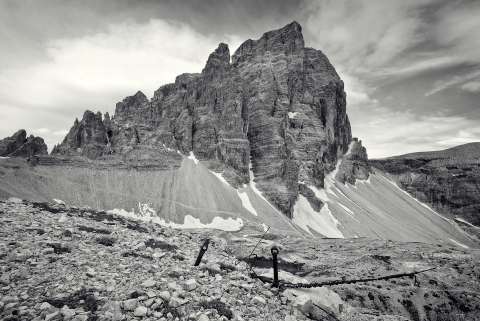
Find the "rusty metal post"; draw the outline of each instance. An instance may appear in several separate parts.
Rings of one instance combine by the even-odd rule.
[[[199,266],[202,258],[205,252],[207,251],[210,239],[209,241],[208,237],[204,242],[200,249],[200,251],[198,255],[195,263],[194,266]]]
[[[275,246],[271,248],[271,252],[273,260],[273,280],[272,287],[276,287],[277,288],[279,287],[278,270],[278,260],[277,256],[279,252],[278,248]]]

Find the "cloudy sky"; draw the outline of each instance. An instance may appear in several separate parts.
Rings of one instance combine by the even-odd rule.
[[[74,1],[0,0],[0,137],[9,136],[20,127],[45,138],[50,148],[62,139],[76,117],[80,118],[85,109],[113,112],[116,102],[140,89],[150,97],[160,85],[174,81],[176,75],[185,72],[200,72],[211,51],[222,41],[228,43],[232,52],[246,39],[260,37],[263,32],[281,27],[295,19],[302,25],[306,44],[325,52],[346,84],[348,113],[350,117],[354,136],[361,137],[371,157],[381,157],[416,151],[441,149],[480,139],[480,0],[378,0],[352,1],[306,0],[302,1],[254,0],[231,1],[213,0],[166,1],[132,0]]]

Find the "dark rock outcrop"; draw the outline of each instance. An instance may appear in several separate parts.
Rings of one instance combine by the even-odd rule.
[[[368,161],[368,157],[366,149],[362,144],[361,140],[356,139],[358,138],[353,138],[349,151],[344,157],[340,165],[337,173],[336,178],[343,183],[347,182],[351,184],[355,184],[356,179],[364,180],[368,179],[370,171],[370,165]]]
[[[30,157],[36,155],[44,155],[48,154],[47,146],[42,138],[31,135],[28,138],[26,132],[23,128],[11,136],[0,140],[0,156],[25,157]]]
[[[470,143],[441,151],[416,153],[369,161],[373,166],[393,176],[402,188],[418,199],[429,204],[441,213],[460,217],[480,227],[480,143]]]
[[[290,217],[299,192],[299,182],[322,188],[325,174],[333,170],[338,159],[347,151],[351,138],[350,124],[346,112],[346,96],[342,81],[326,57],[321,51],[305,47],[300,24],[293,22],[283,28],[265,33],[260,39],[245,41],[231,57],[228,45],[221,43],[209,57],[201,74],[183,74],[177,77],[174,83],[161,86],[150,101],[140,92],[117,103],[114,118],[86,112],[81,122],[76,121],[63,143],[54,149],[53,154],[72,155],[82,155],[90,158],[121,157],[133,154],[137,157],[177,150],[186,155],[191,151],[210,168],[220,172],[234,187],[249,182],[249,167],[253,171],[258,188],[283,212]]]

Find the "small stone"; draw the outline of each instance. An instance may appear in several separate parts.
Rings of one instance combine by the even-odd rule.
[[[10,282],[10,275],[8,274],[3,274],[0,278],[0,283],[4,285],[8,285]]]
[[[172,290],[174,291],[179,289],[180,288],[176,282],[171,282],[167,284],[167,287]]]
[[[156,285],[156,281],[155,283],[154,279],[151,278],[146,280],[141,284],[143,288],[144,287],[148,287],[146,288],[154,287]]]
[[[147,291],[147,293],[146,293],[149,298],[153,298],[157,296],[157,294],[153,291]]]
[[[169,302],[169,304],[170,306],[175,308],[182,305],[188,301],[186,300],[182,300],[181,298],[177,297],[172,297]]]
[[[40,310],[43,310],[41,311],[53,308],[53,306],[47,302],[43,302],[40,306],[40,308],[39,306]]]
[[[96,273],[94,269],[90,268],[88,268],[86,274],[89,277],[95,277],[96,275]]]
[[[144,306],[139,306],[135,309],[134,314],[134,315],[139,317],[144,316],[148,315],[147,314],[148,309]]]
[[[88,319],[88,315],[86,314],[79,314],[81,315],[76,315],[73,320],[74,321],[87,321]]]
[[[155,299],[149,299],[143,302],[145,306],[149,307],[153,304],[154,300]]]
[[[58,315],[59,315],[59,312],[57,311],[54,312],[46,315],[44,320],[47,321],[53,319]]]
[[[170,300],[171,296],[169,291],[161,291],[158,295],[160,298],[167,302]]]
[[[68,306],[64,306],[60,311],[63,317],[67,320],[73,317],[76,313],[74,309],[69,309]]]
[[[123,309],[127,311],[134,311],[137,306],[138,302],[137,299],[131,299],[123,301]]]
[[[266,300],[263,298],[259,296],[254,296],[252,300],[254,303],[263,305],[266,304]]]
[[[206,314],[202,314],[198,316],[197,321],[209,321],[209,318]]]
[[[185,282],[185,287],[187,291],[191,291],[197,288],[197,283],[195,279],[190,279],[186,281]]]

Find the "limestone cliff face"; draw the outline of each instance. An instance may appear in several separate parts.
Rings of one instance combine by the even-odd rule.
[[[441,213],[457,216],[468,221],[480,227],[480,143],[470,143],[442,151],[415,153],[371,161],[372,166],[381,169],[394,177],[401,187],[418,199],[429,204]]]
[[[158,89],[150,101],[141,91],[118,103],[113,118],[87,112],[81,122],[76,122],[62,144],[56,147],[52,154],[81,155],[91,158],[116,157],[134,153],[148,155],[176,150],[184,154],[193,151],[198,159],[205,161],[211,169],[222,172],[224,176],[232,185],[237,186],[249,182],[251,167],[258,187],[281,211],[290,216],[299,193],[299,181],[303,194],[310,194],[307,184],[322,188],[324,176],[335,168],[338,159],[346,152],[352,139],[350,125],[346,111],[346,96],[342,81],[324,54],[320,51],[305,47],[300,25],[294,22],[282,28],[265,33],[259,40],[246,40],[231,57],[228,45],[222,43],[209,57],[204,69],[198,74],[183,74],[177,77],[174,83],[165,85]]]
[[[31,135],[28,138],[26,132],[23,128],[11,136],[0,140],[0,156],[24,157],[28,157],[36,155],[44,155],[48,154],[47,146],[42,138]]]

